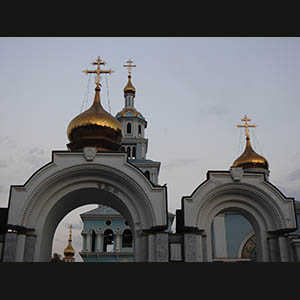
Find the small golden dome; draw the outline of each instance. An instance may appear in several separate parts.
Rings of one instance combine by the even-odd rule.
[[[135,93],[136,91],[136,90],[131,81],[131,75],[128,75],[128,82],[126,86],[125,86],[123,91],[125,92],[123,93],[131,92]]]
[[[122,137],[122,127],[119,121],[114,117],[106,111],[104,109],[101,104],[100,97],[100,88],[96,86],[94,101],[91,107],[87,110],[72,119],[68,126],[67,131],[67,136],[71,143],[67,146],[72,150],[77,150],[85,146],[96,146],[98,150],[117,150],[118,145],[121,141]],[[114,143],[111,149],[109,144]],[[97,139],[100,144],[98,145]],[[102,145],[105,139],[104,144],[106,145]],[[71,146],[73,142],[74,146]]]
[[[263,168],[268,170],[269,166],[267,160],[263,157],[256,153],[252,148],[250,142],[250,138],[246,136],[246,146],[244,152],[234,161],[233,166],[234,167],[253,168]]]
[[[75,251],[73,247],[71,246],[73,245],[69,245],[65,248],[64,253],[64,254],[67,258],[67,256],[73,256],[75,255]]]
[[[68,241],[68,245],[65,249],[64,252],[65,258],[69,258],[74,256],[75,255],[75,251],[73,247],[72,246],[72,225],[70,225],[70,229]]]

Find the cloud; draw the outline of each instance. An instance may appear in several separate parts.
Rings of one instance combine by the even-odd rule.
[[[48,154],[43,148],[33,147],[26,151],[25,150],[25,154],[24,161],[29,164],[30,168],[34,170],[35,170],[46,164],[49,159]]]

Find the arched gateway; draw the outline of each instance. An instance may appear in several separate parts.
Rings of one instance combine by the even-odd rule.
[[[146,178],[142,172],[127,161],[126,153],[107,153],[96,152],[96,148],[85,148],[83,152],[53,151],[53,162],[46,165],[37,172],[22,186],[12,186],[11,191],[9,207],[8,223],[11,228],[21,228],[19,232],[7,232],[4,261],[50,261],[52,241],[56,227],[66,214],[80,206],[88,204],[99,204],[108,205],[117,210],[128,220],[133,233],[134,243],[135,261],[148,261],[149,255],[148,248],[153,249],[148,243],[148,233],[151,231],[151,235],[167,228],[167,210],[166,187],[155,186]]]
[[[242,168],[231,168],[231,171],[212,171],[208,172],[208,179],[196,189],[190,197],[184,197],[182,203],[184,214],[186,235],[186,239],[190,241],[190,246],[186,250],[188,255],[190,249],[194,248],[194,253],[190,253],[190,259],[193,261],[212,261],[212,255],[211,242],[212,236],[211,227],[214,217],[220,213],[232,212],[237,213],[245,217],[253,227],[256,236],[257,258],[258,261],[282,261],[287,254],[287,242],[284,234],[294,231],[297,227],[294,209],[293,198],[287,198],[279,192],[279,190],[270,183],[266,181],[263,174],[257,173],[250,173],[243,172]],[[275,253],[280,253],[281,258],[275,257]]]
[[[52,151],[52,161],[40,169],[22,186],[11,186],[8,209],[0,210],[0,217],[5,214],[5,220],[0,220],[0,249],[3,261],[14,262],[50,261],[53,236],[60,221],[70,212],[76,208],[87,204],[97,204],[109,206],[116,210],[128,221],[131,230],[134,250],[134,262],[171,261],[197,262],[214,261],[212,243],[225,232],[224,219],[221,215],[234,213],[246,218],[254,230],[245,236],[242,245],[247,243],[249,236],[255,236],[255,250],[257,261],[300,261],[300,242],[299,235],[292,234],[298,228],[296,216],[294,199],[286,197],[273,185],[269,182],[269,165],[266,159],[254,151],[251,145],[248,128],[257,125],[249,125],[247,116],[241,120],[246,124],[237,126],[246,128],[246,146],[242,155],[235,160],[229,171],[208,171],[206,180],[188,197],[183,197],[181,209],[176,211],[176,233],[168,232],[167,187],[158,185],[159,162],[146,159],[148,140],[143,135],[148,122],[134,107],[135,91],[131,79],[132,60],[128,60],[128,83],[124,89],[125,107],[114,117],[103,109],[100,99],[100,74],[113,71],[99,69],[104,62],[99,58],[91,64],[97,65],[97,71],[84,70],[84,73],[97,73],[94,101],[90,108],[72,119],[67,130],[67,135],[70,142],[67,146],[68,151]],[[222,251],[224,262],[232,257],[226,256],[226,240],[224,236],[219,244],[218,256]],[[2,252],[3,238],[2,232],[5,232],[4,250]],[[95,244],[91,249],[94,253]],[[98,249],[102,248],[97,244]]]
[[[88,204],[101,204],[109,206],[120,212],[129,222],[133,235],[135,261],[168,261],[168,235],[162,232],[168,228],[168,219],[166,186],[155,186],[144,174],[140,169],[127,161],[127,154],[121,151],[122,133],[123,128],[120,122],[103,108],[100,99],[100,73],[112,73],[112,70],[103,70],[99,68],[106,63],[99,58],[92,64],[97,66],[97,70],[91,71],[85,69],[84,73],[97,73],[94,101],[90,108],[76,116],[71,121],[67,129],[67,135],[70,142],[67,146],[70,151],[53,151],[52,156],[52,162],[44,166],[38,171],[22,186],[11,186],[8,213],[8,218],[3,261],[50,261],[52,242],[56,227],[66,214],[80,206]],[[132,88],[125,91],[125,95],[135,93]]]

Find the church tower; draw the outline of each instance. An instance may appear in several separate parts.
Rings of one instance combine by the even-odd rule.
[[[75,262],[75,257],[74,259],[75,251],[72,245],[72,225],[70,225],[69,230],[70,228],[68,242],[68,246],[65,248],[64,252],[64,256],[63,261],[66,262]]]
[[[132,65],[133,61],[129,59],[124,66],[128,71],[128,81],[123,91],[124,92],[125,104],[124,108],[119,112],[116,115],[117,120],[121,123],[122,129],[122,150],[127,152],[129,162],[133,164],[141,170],[149,180],[155,184],[158,184],[158,179],[160,166],[160,162],[153,161],[146,158],[148,146],[148,140],[145,136],[145,130],[147,127],[147,122],[144,116],[140,112],[136,110],[134,101],[135,99],[136,90],[131,81],[131,69],[137,65]]]

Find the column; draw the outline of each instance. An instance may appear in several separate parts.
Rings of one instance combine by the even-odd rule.
[[[149,240],[148,237],[148,233],[140,231],[138,231],[135,236],[136,236],[133,247],[134,247],[135,262],[136,261],[143,262],[147,262],[148,260],[148,255],[149,249],[148,244]]]
[[[196,234],[194,233],[184,233],[184,261],[187,262],[195,262],[196,260]]]
[[[208,261],[207,256],[207,238],[205,234],[204,233],[201,237],[202,247],[202,260],[203,262],[207,262]]]
[[[103,234],[99,233],[97,235],[97,240],[96,251],[98,252],[102,252],[102,235]]]
[[[28,234],[26,237],[25,245],[24,258],[24,262],[33,262],[34,260],[34,252],[36,237],[34,234]]]
[[[198,234],[196,236],[196,261],[199,262],[203,262],[203,250],[202,239],[202,235]]]
[[[120,252],[121,235],[118,233],[114,236],[116,237],[115,247],[114,251],[116,252]]]
[[[270,258],[270,261],[273,262],[280,262],[280,256],[279,245],[277,237],[271,237],[269,239],[268,237],[269,247],[270,255],[269,253]]]
[[[296,256],[295,259],[296,262],[300,262],[300,239],[298,238],[294,239],[292,239],[291,244],[294,250],[295,256]]]
[[[4,250],[3,257],[3,262],[15,262],[16,256],[17,237],[17,233],[15,232],[7,232],[5,238]]]
[[[155,234],[151,233],[148,236],[148,261],[151,262],[155,262],[156,260],[155,250],[156,246],[156,238]]]
[[[21,233],[17,234],[17,242],[16,257],[15,261],[18,262],[23,262],[24,256],[25,242],[26,238],[26,234],[24,233]]]
[[[227,256],[226,234],[225,225],[225,218],[224,214],[219,214],[214,218],[213,223],[214,236],[215,248],[215,257],[218,258],[226,258]]]
[[[156,233],[156,261],[159,262],[168,262],[169,260],[169,250],[168,237],[168,233],[166,232],[158,232],[160,233]]]
[[[87,238],[86,234],[82,232],[81,234],[83,239],[82,242],[82,252],[86,252]]]
[[[278,238],[280,250],[280,254],[281,262],[288,262],[289,260],[289,254],[287,246],[287,240],[286,235],[282,235],[284,236],[279,236]]]
[[[87,240],[86,244],[86,248],[88,252],[91,252],[92,240],[92,235],[91,233],[87,233],[86,236],[86,242]]]

